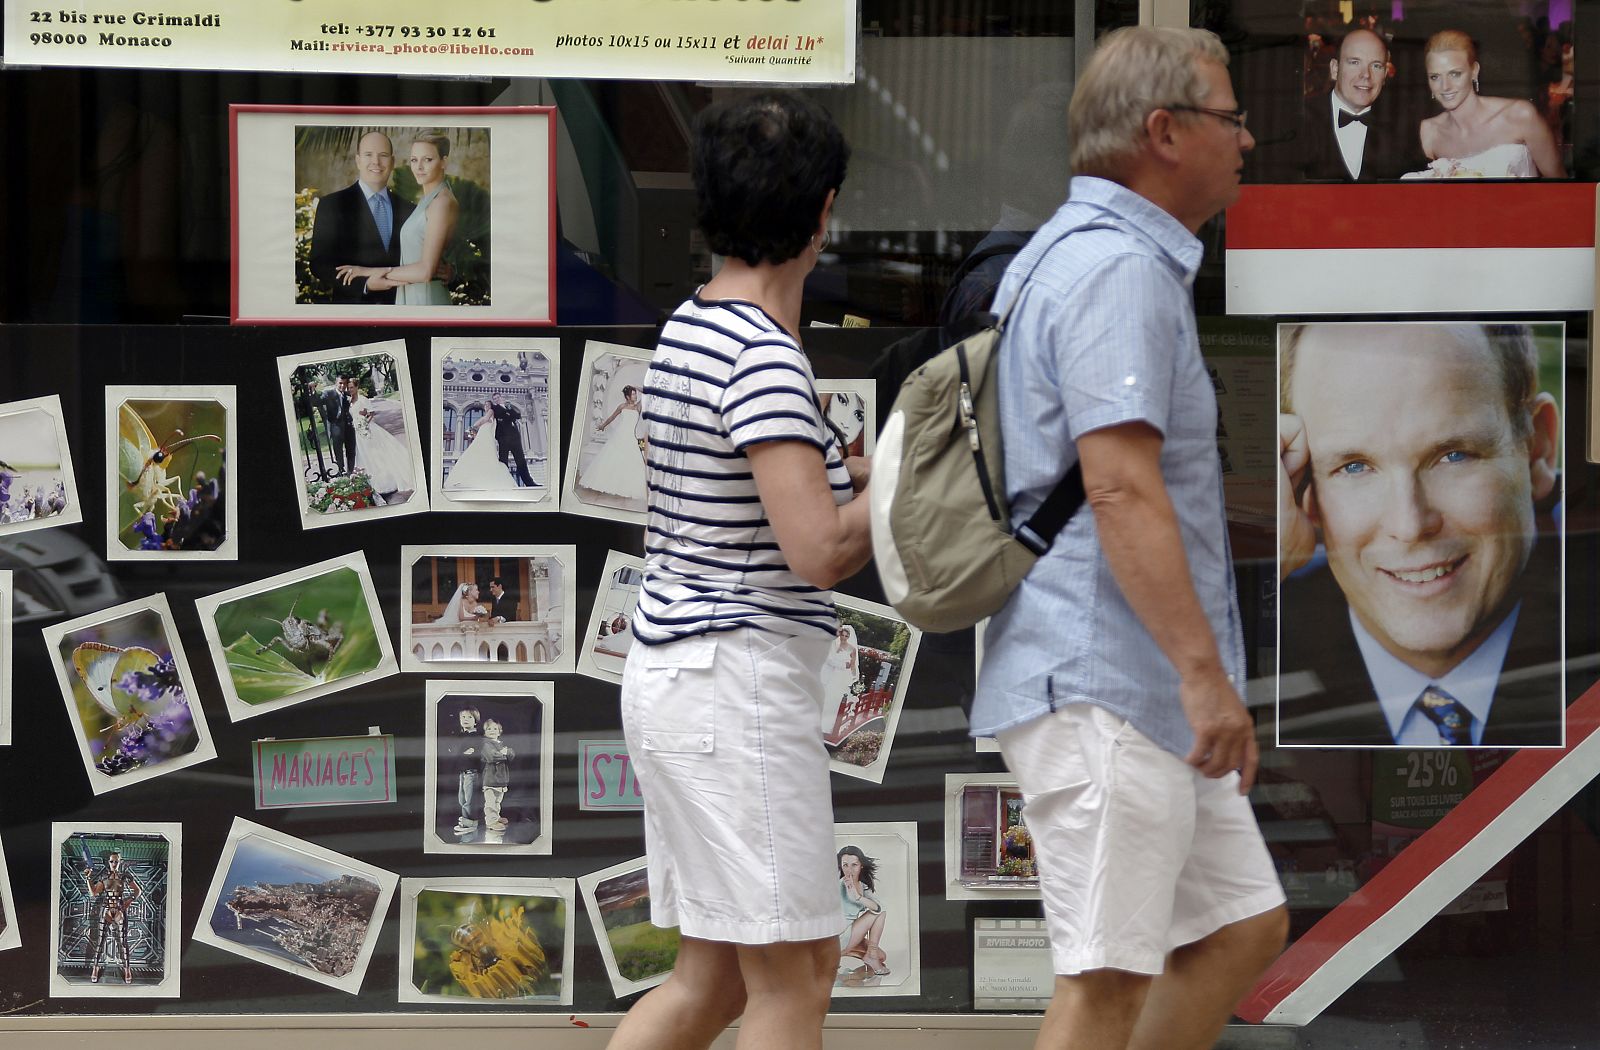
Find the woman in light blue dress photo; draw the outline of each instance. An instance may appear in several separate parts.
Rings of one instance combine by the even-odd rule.
[[[421,192],[415,208],[400,229],[400,265],[390,268],[345,266],[338,269],[339,276],[346,281],[363,276],[368,278],[367,289],[374,292],[396,287],[396,305],[451,305],[451,298],[442,281],[437,278],[441,261],[455,231],[460,210],[457,200],[444,179],[452,143],[444,134],[426,133],[412,140],[408,163]]]

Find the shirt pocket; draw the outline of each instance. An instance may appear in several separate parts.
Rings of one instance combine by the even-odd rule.
[[[715,662],[717,639],[711,636],[697,636],[643,649],[640,673],[640,724],[643,748],[649,752],[709,753],[714,750],[715,736],[716,677]]]

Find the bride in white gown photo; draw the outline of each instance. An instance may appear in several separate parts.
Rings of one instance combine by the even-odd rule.
[[[496,436],[495,417],[487,412],[470,432],[472,436],[466,448],[450,469],[443,487],[448,490],[513,490],[517,488],[516,480],[504,464]]]
[[[367,473],[373,489],[388,503],[403,502],[415,491],[412,457],[408,446],[378,423],[374,402],[361,393],[358,385],[351,384],[350,411],[355,423],[356,469]]]
[[[1567,174],[1551,131],[1530,101],[1481,95],[1478,89],[1480,68],[1475,45],[1467,34],[1457,30],[1443,30],[1430,37],[1425,47],[1425,65],[1431,97],[1444,111],[1420,122],[1421,147],[1431,162],[1426,170],[1404,175],[1403,179],[1475,178],[1565,178]]]
[[[464,623],[476,623],[488,616],[489,609],[482,603],[480,589],[476,583],[465,583],[456,587],[441,616],[432,622],[445,626]]]
[[[622,388],[623,400],[597,428],[597,432],[604,435],[604,445],[577,479],[578,484],[591,491],[643,501],[646,497],[646,471],[644,441],[645,429],[641,411],[642,404],[637,387],[629,385]],[[632,413],[631,422],[623,413]]]

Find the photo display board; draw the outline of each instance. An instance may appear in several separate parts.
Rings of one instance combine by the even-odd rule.
[[[40,422],[37,461],[74,466],[67,502],[82,520],[0,535],[0,587],[14,599],[0,650],[14,685],[43,683],[47,702],[12,704],[10,748],[0,750],[0,791],[17,801],[0,821],[0,980],[28,1003],[21,1015],[417,1013],[619,1013],[670,970],[677,939],[649,924],[640,800],[621,730],[617,690],[646,532],[626,515],[597,514],[590,493],[569,513],[563,468],[584,461],[597,360],[648,354],[649,328],[566,328],[488,337],[449,336],[448,360],[483,365],[480,387],[504,380],[549,440],[542,460],[523,426],[523,455],[546,494],[522,511],[514,498],[449,513],[323,509],[308,529],[307,487],[402,467],[413,485],[366,485],[402,506],[438,493],[439,447],[490,415],[479,391],[452,403],[463,416],[441,427],[441,356],[429,331],[212,327],[171,331],[165,328],[8,328],[8,393]],[[1040,908],[1019,796],[998,754],[973,749],[962,712],[978,673],[972,634],[924,635],[894,617],[869,570],[836,588],[842,629],[828,660],[826,726],[839,842],[872,863],[884,924],[873,952],[859,939],[841,959],[833,1013],[957,1013],[1038,1008]],[[1431,751],[1275,749],[1275,703],[1308,699],[1306,674],[1274,678],[1279,641],[1269,475],[1278,329],[1271,323],[1231,321],[1202,331],[1217,396],[1251,678],[1247,692],[1272,766],[1253,797],[1298,924],[1315,925],[1374,878],[1399,878],[1405,853],[1506,767],[1560,749]],[[236,476],[249,479],[226,523],[237,559],[106,561],[106,514],[125,514],[106,388],[140,404],[154,449],[173,442],[143,390],[213,391],[234,386],[225,442],[190,441],[164,461],[186,491],[218,446],[227,451],[220,495]],[[838,379],[840,429],[886,416],[888,395],[860,382],[872,361],[905,330],[806,330],[819,385]],[[1566,419],[1585,419],[1587,383],[1564,383],[1562,345],[1584,337],[1581,319],[1532,319],[1538,386]],[[1571,475],[1557,487],[1531,482],[1528,498],[1568,493],[1565,579],[1593,577],[1592,485]],[[138,883],[169,878],[171,892],[129,909],[128,950],[97,908],[115,847]],[[1562,620],[1568,656],[1596,651],[1597,612],[1580,588],[1551,589],[1521,614]],[[295,412],[294,373],[307,366],[317,373],[304,394],[355,387],[353,416],[394,439],[358,434],[341,471],[334,453],[338,396]],[[1504,911],[1515,898],[1517,872],[1498,859],[1430,910]],[[1562,476],[1570,471],[1582,428],[1545,422]],[[1569,704],[1594,678],[1570,667],[1558,694]],[[481,458],[517,469],[489,432]],[[1303,621],[1283,604],[1284,647]],[[1375,875],[1356,860],[1377,855],[1395,862]]]

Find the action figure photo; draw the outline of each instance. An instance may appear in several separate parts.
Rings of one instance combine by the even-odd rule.
[[[128,925],[129,909],[143,891],[130,872],[123,867],[121,850],[112,849],[103,854],[103,867],[97,876],[86,854],[84,877],[89,896],[92,900],[91,923],[87,952],[91,983],[98,983],[102,974],[106,947],[108,940],[120,964],[123,984],[133,983]]]

